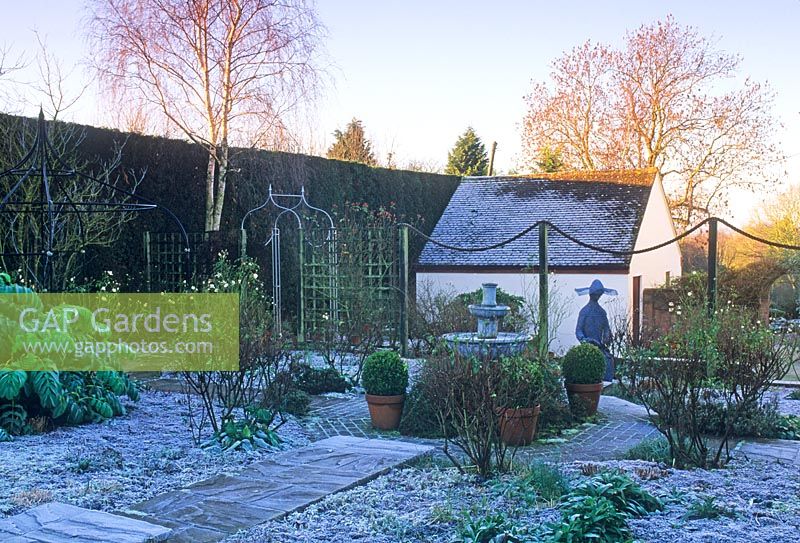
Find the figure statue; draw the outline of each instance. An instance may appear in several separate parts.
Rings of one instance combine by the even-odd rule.
[[[589,287],[575,289],[579,296],[589,294],[590,300],[579,313],[576,329],[576,338],[582,343],[590,343],[600,348],[606,359],[606,369],[604,381],[611,381],[614,376],[614,366],[613,357],[608,346],[612,338],[610,326],[607,314],[603,307],[599,304],[600,297],[604,294],[615,296],[619,294],[616,290],[605,288],[600,280],[595,279]]]

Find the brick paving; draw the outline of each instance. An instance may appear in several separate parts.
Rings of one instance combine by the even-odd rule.
[[[597,424],[584,426],[574,435],[566,436],[564,443],[536,443],[518,450],[517,455],[542,457],[547,459],[568,461],[575,460],[605,460],[617,458],[633,446],[646,439],[656,437],[658,433],[654,426],[649,422],[644,408],[615,397],[602,396],[599,408],[602,420]],[[440,451],[443,440],[415,438],[400,435],[396,432],[382,432],[372,428],[364,396],[352,395],[345,397],[313,397],[309,416],[301,421],[311,440],[322,439],[338,435],[392,439],[435,445]]]

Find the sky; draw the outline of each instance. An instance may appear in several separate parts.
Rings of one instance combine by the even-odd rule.
[[[588,39],[620,46],[626,32],[672,14],[680,24],[695,26],[701,34],[718,39],[718,48],[742,56],[741,75],[768,82],[776,94],[774,113],[781,125],[775,131],[785,155],[785,182],[800,183],[800,40],[800,0],[777,0],[756,2],[688,1],[661,2],[623,1],[486,1],[414,0],[396,1],[317,0],[318,16],[327,29],[328,82],[306,129],[308,144],[320,154],[331,144],[333,131],[355,117],[361,119],[381,161],[391,152],[398,167],[413,160],[444,167],[449,149],[467,126],[472,126],[487,145],[497,141],[496,171],[508,171],[516,166],[520,150],[520,124],[525,112],[523,99],[533,80],[546,80],[552,59]],[[86,13],[83,0],[0,0],[4,15],[4,31],[0,41],[17,53],[35,53],[37,30],[67,66],[78,65],[91,55],[85,37]],[[104,106],[92,84],[67,118],[88,124],[102,124]],[[764,197],[775,195],[774,191],[755,195],[739,193],[734,196],[730,217],[744,223]],[[78,68],[71,76],[75,88],[92,80],[88,71]],[[16,112],[36,113],[36,98],[31,98]]]

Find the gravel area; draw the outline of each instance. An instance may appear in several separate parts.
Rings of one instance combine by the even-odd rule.
[[[536,526],[559,519],[559,511],[546,505],[530,506],[511,494],[500,491],[496,482],[481,483],[471,476],[462,476],[453,469],[437,467],[401,468],[358,488],[331,496],[301,512],[239,533],[226,539],[226,543],[350,542],[361,541],[374,543],[407,542],[443,543],[453,541],[466,511],[476,517],[501,511],[512,515],[516,526]],[[670,469],[647,462],[615,461],[594,464],[599,468],[622,469],[636,478],[641,474],[659,478],[639,482],[666,503],[666,511],[630,522],[636,542],[651,543],[668,541],[694,543],[729,542],[781,543],[800,540],[800,468],[768,463],[732,463],[727,469],[710,471],[700,470],[683,471]],[[711,495],[729,515],[713,519],[688,520],[683,518],[689,506]],[[568,464],[562,468],[576,481],[582,479],[580,464]]]
[[[18,437],[13,442],[0,444],[0,518],[17,513],[44,502],[60,501],[92,509],[113,510],[218,474],[238,472],[253,462],[267,457],[275,450],[263,449],[248,453],[201,449],[194,444],[187,424],[185,399],[182,394],[144,391],[139,402],[123,401],[128,411],[127,415],[96,424],[59,428],[46,434]],[[278,434],[284,441],[277,449],[284,449],[308,444],[303,428],[291,419],[279,429]]]

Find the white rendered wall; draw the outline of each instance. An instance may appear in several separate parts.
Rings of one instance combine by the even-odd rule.
[[[551,273],[550,286],[551,314],[557,313],[562,315],[561,322],[553,331],[554,340],[550,347],[553,352],[563,353],[571,346],[578,343],[575,337],[575,329],[579,311],[588,301],[588,296],[577,296],[575,289],[589,286],[594,279],[599,279],[605,287],[617,290],[620,295],[614,298],[603,295],[599,303],[605,307],[613,326],[615,316],[628,314],[631,288],[629,275],[622,273],[599,273],[565,274]],[[505,291],[522,297],[532,303],[538,303],[538,274],[527,273],[417,273],[417,293],[421,292],[426,283],[435,289],[455,294],[474,291],[486,282],[496,283]]]
[[[664,190],[659,176],[654,182],[634,249],[640,249],[656,245],[673,238],[676,234]],[[677,242],[652,252],[634,255],[631,260],[630,271],[631,277],[642,276],[641,285],[642,289],[660,286],[665,283],[667,271],[672,279],[681,276],[681,253]],[[631,281],[629,296],[632,301],[632,295],[633,281]]]

